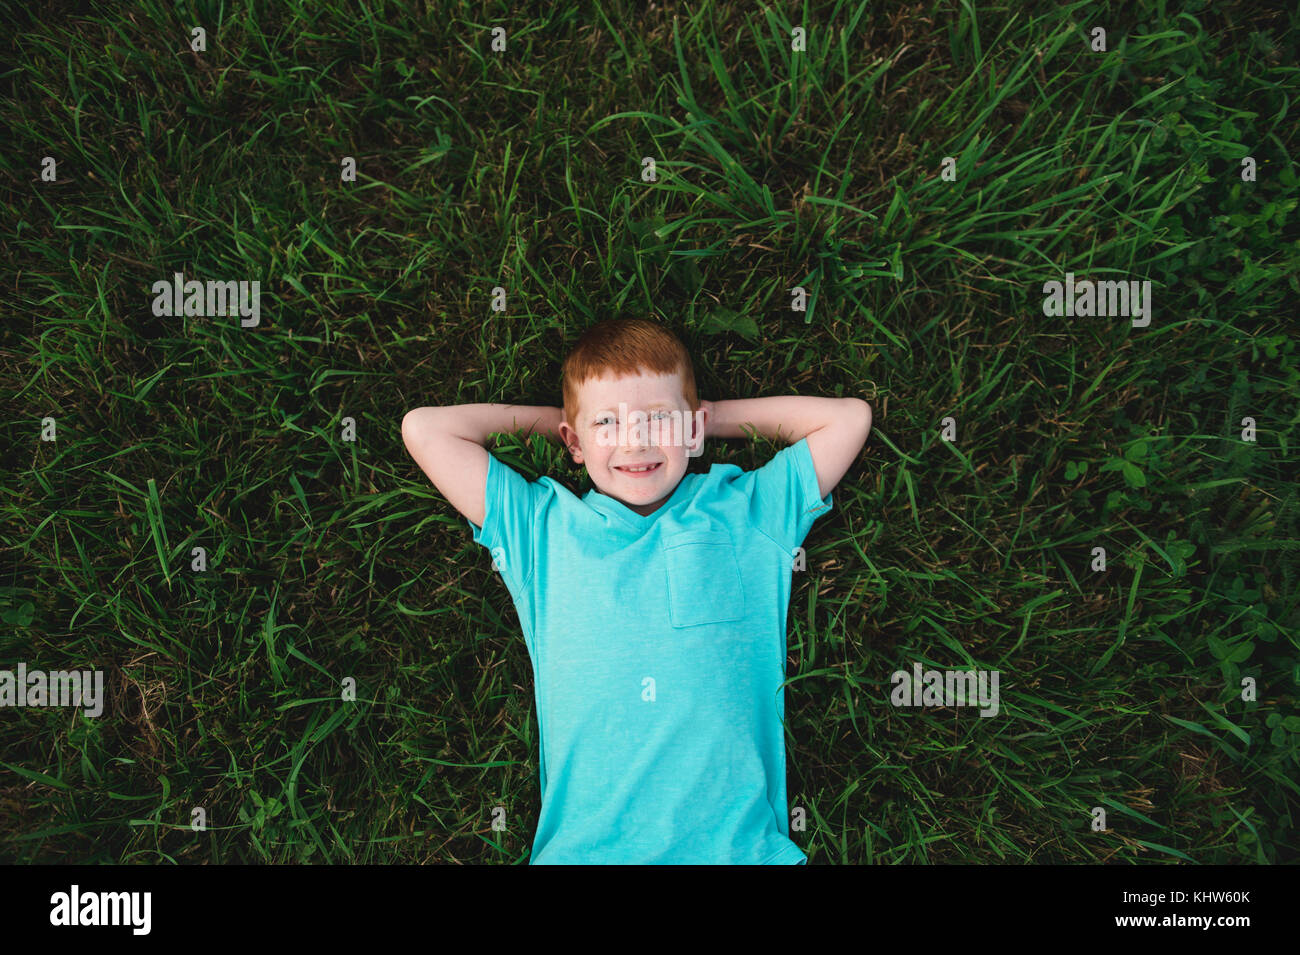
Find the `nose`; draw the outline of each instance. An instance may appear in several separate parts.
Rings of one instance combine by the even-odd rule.
[[[654,442],[651,430],[651,424],[650,420],[638,419],[633,417],[626,426],[626,445],[629,450],[634,451],[652,446]]]

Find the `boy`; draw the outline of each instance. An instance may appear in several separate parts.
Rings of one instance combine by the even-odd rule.
[[[517,609],[533,668],[540,739],[541,811],[530,863],[801,864],[807,857],[788,836],[783,723],[787,617],[794,552],[867,440],[873,416],[866,401],[795,396],[712,402],[698,400],[691,361],[681,341],[653,321],[614,320],[588,328],[562,366],[563,408],[478,404],[413,409],[402,419],[402,435],[410,454],[452,505],[469,521],[474,540],[490,550]],[[484,449],[490,433],[526,428],[561,440],[596,485],[580,498],[548,477],[530,483]],[[753,472],[716,464],[705,474],[685,472],[707,437],[743,437],[746,423],[765,436],[796,441]]]

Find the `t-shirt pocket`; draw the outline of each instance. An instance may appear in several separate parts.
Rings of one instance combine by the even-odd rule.
[[[744,594],[735,549],[730,537],[725,531],[709,530],[690,530],[667,535],[662,540],[667,570],[670,620],[673,628],[690,627],[738,620],[744,616]]]

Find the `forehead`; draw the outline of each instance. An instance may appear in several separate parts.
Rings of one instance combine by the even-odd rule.
[[[578,404],[583,412],[599,410],[616,411],[619,403],[623,402],[633,408],[647,408],[655,403],[677,408],[684,403],[683,387],[680,373],[665,374],[643,374],[618,376],[608,375],[588,380],[578,387]]]

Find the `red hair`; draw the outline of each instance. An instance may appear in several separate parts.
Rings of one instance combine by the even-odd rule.
[[[616,377],[637,375],[642,373],[663,375],[680,374],[684,399],[692,412],[698,411],[699,403],[690,356],[682,342],[663,325],[644,319],[613,319],[597,323],[586,330],[563,363],[562,370],[563,409],[565,421],[574,424],[578,408],[578,389],[586,381],[611,375]]]

